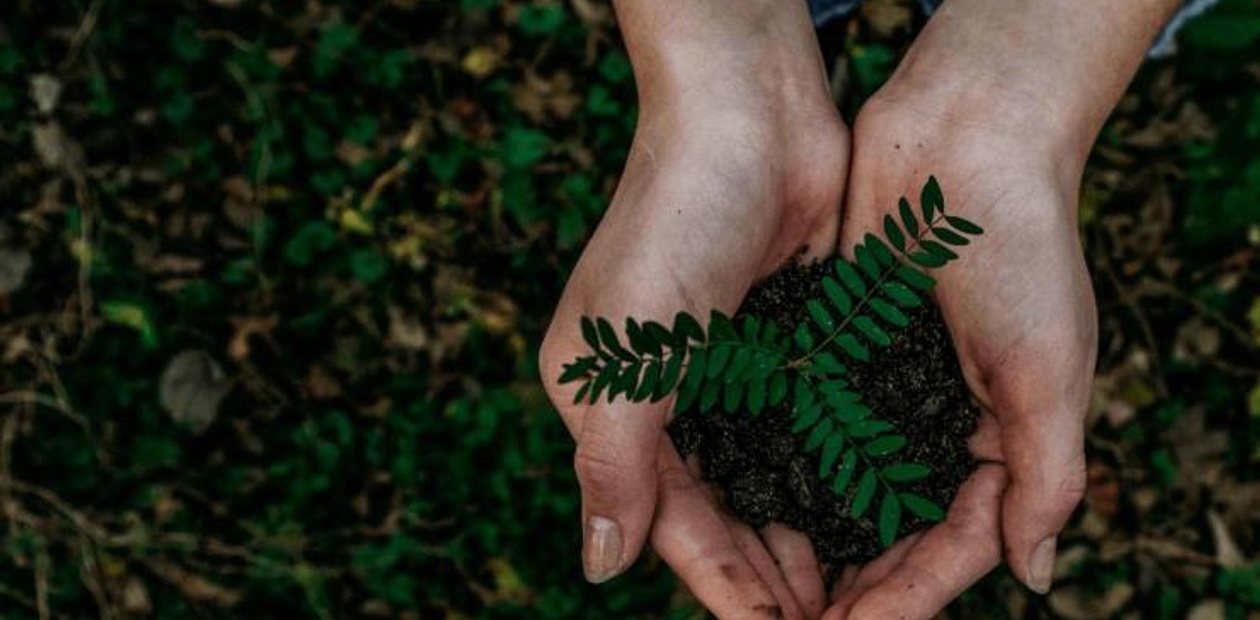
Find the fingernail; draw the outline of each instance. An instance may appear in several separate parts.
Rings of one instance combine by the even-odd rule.
[[[1047,594],[1051,587],[1056,549],[1056,537],[1052,536],[1041,541],[1034,550],[1030,559],[1026,583],[1030,589],[1039,594]]]
[[[587,521],[584,556],[584,568],[586,579],[590,582],[596,584],[607,581],[616,575],[620,566],[622,547],[622,537],[618,525],[613,521],[604,517],[592,516]]]

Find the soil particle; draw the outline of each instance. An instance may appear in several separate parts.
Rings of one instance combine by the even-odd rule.
[[[677,416],[667,429],[681,454],[697,456],[704,477],[717,488],[729,511],[757,529],[777,520],[808,535],[819,558],[834,575],[844,565],[869,561],[881,552],[875,525],[870,518],[852,519],[847,512],[849,497],[837,496],[817,475],[817,453],[803,453],[803,439],[790,431],[791,421],[787,405],[768,410],[759,417],[692,412]],[[912,320],[910,327],[892,333],[894,342],[887,348],[873,348],[870,363],[848,365],[850,382],[877,416],[894,424],[909,440],[898,461],[928,464],[934,473],[904,488],[946,507],[976,464],[965,446],[976,425],[979,411],[971,399],[942,316],[933,304],[905,312]],[[830,268],[828,263],[786,267],[752,289],[739,314],[774,319],[788,333],[806,319],[805,300],[821,296],[821,278]],[[906,513],[902,535],[921,529],[929,524]]]

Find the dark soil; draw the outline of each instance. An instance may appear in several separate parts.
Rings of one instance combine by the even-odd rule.
[[[817,477],[818,453],[803,452],[803,438],[790,432],[791,421],[787,403],[759,416],[689,413],[678,416],[669,426],[670,435],[683,456],[697,454],[704,477],[718,489],[729,511],[756,528],[777,520],[808,535],[820,560],[834,572],[846,564],[866,562],[881,552],[872,510],[864,519],[853,520],[847,514],[848,497],[839,497]],[[934,470],[928,478],[904,487],[946,508],[976,463],[965,446],[976,425],[979,411],[971,399],[942,316],[933,304],[907,312],[913,323],[895,334],[890,348],[872,348],[872,359],[866,364],[848,363],[850,381],[876,416],[892,422],[909,439],[898,460],[926,464]],[[787,267],[753,288],[738,314],[769,318],[788,329],[806,320],[805,300],[822,296],[820,280],[830,269],[829,263]],[[903,535],[923,528],[928,524],[907,512],[902,528]]]

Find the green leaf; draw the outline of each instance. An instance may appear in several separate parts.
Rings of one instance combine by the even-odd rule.
[[[700,403],[700,411],[707,412],[713,409],[722,393],[723,382],[718,381],[707,381],[701,392]]]
[[[660,355],[660,350],[659,346],[654,348],[653,344],[644,331],[642,327],[636,320],[631,317],[627,317],[625,331],[628,342],[633,351],[639,354],[645,354]]]
[[[854,496],[853,502],[850,508],[850,513],[853,518],[858,518],[862,517],[869,507],[874,497],[877,487],[877,479],[874,470],[868,469],[863,473]]]
[[[914,308],[922,305],[922,299],[910,289],[900,282],[893,280],[885,281],[881,286],[881,290],[891,298],[899,305],[905,308]]]
[[[797,416],[795,421],[791,429],[791,433],[800,433],[812,428],[819,421],[823,409],[821,405],[813,404],[802,410],[793,411]]]
[[[838,495],[843,494],[848,486],[856,469],[858,454],[856,449],[850,449],[845,451],[840,461],[832,487],[834,492]]]
[[[849,356],[861,362],[867,362],[870,358],[869,350],[851,334],[846,333],[839,336],[836,340],[837,345],[841,347]]]
[[[934,176],[930,176],[928,181],[922,190],[920,198],[920,203],[925,223],[929,224],[934,221],[937,211],[944,212],[944,198],[940,187]]]
[[[933,502],[916,494],[908,492],[902,492],[897,495],[905,507],[915,514],[924,519],[931,521],[941,521],[945,516],[945,511],[939,506]]]
[[[600,348],[597,329],[592,319],[586,316],[582,316],[580,321],[582,334],[585,341],[594,351],[599,351]]]
[[[855,439],[867,439],[895,429],[895,426],[886,420],[873,419],[854,422],[848,429],[850,435]]]
[[[822,287],[825,295],[842,315],[847,315],[852,309],[852,301],[850,297],[838,281],[828,276],[824,276],[822,280]]]
[[[868,247],[878,263],[886,267],[894,265],[896,260],[891,250],[882,239],[870,233],[866,233],[864,240],[864,244]],[[873,279],[878,276],[872,276]]]
[[[819,448],[827,437],[830,436],[835,427],[831,419],[824,419],[816,425],[805,441],[804,448],[807,452],[811,452]]]
[[[626,361],[633,361],[637,359],[633,354],[622,346],[614,329],[608,321],[602,317],[596,319],[596,323],[599,333],[601,341],[608,350],[618,357]]]
[[[710,314],[709,326],[708,327],[710,340],[734,341],[739,339],[738,335],[730,318],[718,310],[714,309]]]
[[[742,325],[743,340],[748,343],[756,343],[761,329],[761,324],[760,320],[753,316],[746,316]]]
[[[947,247],[937,242],[930,240],[924,240],[920,243],[922,248],[946,261],[958,259],[958,255]]]
[[[900,252],[904,252],[906,248],[906,242],[905,237],[892,215],[886,215],[884,221],[884,227],[885,235],[890,243]]]
[[[660,361],[654,360],[645,365],[637,391],[631,396],[631,400],[635,402],[642,402],[647,400],[654,393],[655,389],[661,378],[662,366]]]
[[[726,413],[731,414],[736,413],[740,406],[746,391],[747,384],[739,382],[726,384],[723,390],[723,407]]]
[[[691,315],[681,311],[676,314],[674,321],[673,332],[676,339],[680,346],[685,346],[688,339],[702,344],[706,342],[705,333],[695,318]]]
[[[655,321],[648,321],[643,324],[644,331],[649,339],[653,342],[658,356],[663,347],[677,348],[677,344],[674,335],[663,325]]]
[[[775,373],[770,380],[768,390],[768,404],[771,406],[778,406],[786,399],[788,381],[786,373],[780,371]]]
[[[767,383],[763,381],[755,381],[748,384],[747,395],[747,403],[749,411],[753,416],[759,415],[764,409],[766,403]]]
[[[624,393],[629,400],[637,388],[640,374],[643,365],[639,362],[634,362],[624,368],[613,382],[612,386],[613,390],[609,395],[610,402],[615,395]]]
[[[729,345],[718,344],[711,347],[710,352],[706,377],[709,379],[715,379],[721,376],[731,358],[734,349]]]
[[[499,150],[503,158],[504,166],[510,169],[527,169],[546,156],[551,147],[550,141],[546,135],[535,130],[522,127],[509,127],[506,132],[503,143]]]
[[[814,299],[807,300],[807,310],[813,319],[823,331],[829,333],[835,328],[835,324],[834,320],[821,303]]]
[[[730,362],[722,374],[725,381],[729,383],[739,381],[747,368],[752,358],[753,350],[746,347],[739,347],[735,349]]]
[[[588,356],[579,358],[573,362],[564,365],[562,373],[558,381],[561,385],[584,377],[598,365],[594,356]]]
[[[826,478],[835,464],[844,446],[844,437],[842,433],[838,432],[833,432],[824,442],[820,460],[818,474],[820,478]]]
[[[845,373],[847,369],[836,357],[835,355],[829,352],[824,352],[817,355],[814,359],[812,364],[812,368],[818,371],[819,374],[828,375],[841,375]]]
[[[897,463],[883,468],[881,472],[885,479],[891,482],[911,482],[923,479],[931,474],[932,469],[922,464],[910,463]]]
[[[705,349],[694,349],[691,354],[684,379],[680,388],[678,397],[675,402],[675,413],[683,413],[690,409],[699,397],[704,378],[707,372],[707,353]]]
[[[859,268],[872,280],[878,280],[881,276],[879,265],[872,252],[865,244],[858,244],[855,249],[855,260]]]
[[[870,302],[873,311],[882,319],[895,327],[901,328],[906,327],[909,323],[909,318],[894,306],[879,298],[872,298]]]
[[[853,429],[861,429],[867,418],[873,414],[870,408],[858,402],[837,406],[832,408],[833,412],[832,417],[837,420],[849,426],[851,436],[858,438],[852,432]]]
[[[592,385],[592,381],[588,381],[581,385],[575,394],[573,401],[574,405],[581,403],[583,399],[587,394]]]
[[[934,253],[926,251],[920,251],[910,254],[911,261],[924,268],[938,268],[943,266],[948,262],[946,258]]]
[[[685,356],[681,350],[676,350],[669,357],[665,363],[659,380],[652,396],[652,402],[657,402],[673,391],[680,377],[683,361]]]
[[[856,296],[860,297],[866,294],[867,290],[866,284],[852,264],[842,259],[836,259],[834,263],[836,273],[847,288]]]
[[[805,324],[801,324],[797,328],[794,334],[794,342],[801,351],[807,353],[813,349],[815,342],[810,329]]]
[[[978,225],[960,216],[946,216],[946,221],[951,227],[960,231],[966,234],[975,235],[983,234],[984,230]]]
[[[902,223],[906,233],[912,238],[917,238],[919,227],[910,204],[903,196],[899,202],[899,210]]]
[[[813,405],[815,401],[813,391],[807,381],[802,377],[798,375],[794,388],[792,411],[793,415],[798,416],[807,408]]]
[[[949,229],[941,227],[933,227],[931,230],[936,237],[945,243],[954,246],[967,246],[970,242],[968,239]]]
[[[885,347],[891,344],[891,338],[887,332],[869,317],[865,316],[858,316],[853,321],[855,328],[877,345]]]
[[[605,388],[609,386],[616,377],[619,369],[619,363],[612,361],[605,365],[594,381],[594,384],[590,392],[590,404],[595,404],[599,399],[601,394]],[[610,402],[612,397],[610,396]]]
[[[878,527],[880,540],[884,548],[891,547],[895,541],[901,525],[901,504],[898,498],[890,493],[884,495],[881,503]]]
[[[867,443],[863,448],[864,452],[869,456],[874,457],[882,457],[896,452],[900,450],[906,445],[907,441],[905,437],[900,435],[887,435],[873,440]]]
[[[936,282],[933,278],[922,272],[909,266],[903,265],[897,269],[896,273],[899,279],[909,285],[924,292],[930,292],[934,287]]]

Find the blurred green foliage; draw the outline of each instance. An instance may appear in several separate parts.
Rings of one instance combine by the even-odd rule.
[[[57,617],[246,618],[693,618],[700,614],[661,562],[649,558],[628,575],[597,589],[581,582],[577,496],[568,437],[537,385],[535,351],[564,280],[611,193],[635,126],[631,70],[607,6],[588,2],[474,0],[77,2],[13,0],[0,30],[0,244],[25,249],[35,261],[21,288],[0,300],[0,481],[6,527],[0,537],[0,618],[38,618],[44,605]],[[1255,485],[1260,412],[1246,400],[1256,387],[1260,335],[1255,254],[1260,228],[1260,93],[1257,68],[1260,10],[1254,0],[1228,0],[1185,32],[1178,58],[1149,65],[1105,132],[1087,178],[1082,205],[1104,321],[1098,411],[1139,413],[1091,423],[1092,456],[1123,480],[1120,508],[1110,513],[1093,497],[1061,546],[1086,548],[1063,582],[1087,601],[1125,583],[1142,589],[1110,614],[1178,619],[1205,600],[1221,601],[1231,619],[1260,608],[1254,555],[1242,566],[1219,566],[1207,514],[1219,511],[1244,549],[1256,549],[1258,510],[1229,503]],[[202,432],[162,407],[163,373],[177,352],[202,349],[220,366],[230,392]],[[877,35],[859,18],[845,58],[859,98],[885,79],[909,33]],[[1056,605],[1027,598],[999,573],[963,597],[951,613],[977,618],[1059,615]],[[61,88],[46,110],[37,107],[31,81],[42,74]],[[1160,554],[1172,544],[1200,564]],[[1151,552],[1147,540],[1171,541]]]

